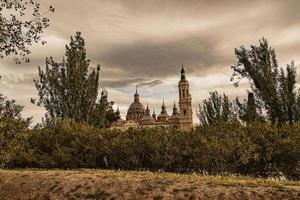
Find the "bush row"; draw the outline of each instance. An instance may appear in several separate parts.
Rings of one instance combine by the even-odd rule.
[[[275,176],[284,176],[290,179],[300,179],[299,167],[300,147],[300,123],[292,126],[275,127],[262,123],[257,123],[244,126],[239,123],[221,123],[212,127],[200,126],[189,132],[175,130],[155,129],[134,129],[123,132],[115,130],[109,130],[97,129],[85,124],[76,124],[66,121],[19,133],[15,140],[13,147],[8,150],[2,164],[3,167],[14,168],[90,168],[101,168],[135,170],[145,169],[150,170],[159,170],[175,172],[203,172],[211,174],[238,173],[236,174],[264,177]]]

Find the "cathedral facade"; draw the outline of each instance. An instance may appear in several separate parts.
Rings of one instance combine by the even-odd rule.
[[[193,126],[193,122],[192,99],[189,88],[189,83],[186,78],[184,68],[182,64],[181,73],[181,77],[178,83],[179,99],[179,111],[174,101],[173,110],[171,115],[168,114],[166,108],[164,101],[163,101],[160,114],[157,117],[153,110],[152,116],[148,104],[145,109],[144,105],[140,102],[139,95],[137,89],[134,95],[134,100],[129,107],[126,116],[126,120],[121,119],[117,121],[112,123],[112,129],[117,129],[126,130],[129,128],[153,128],[157,127],[168,128],[174,128],[182,130],[190,130]]]

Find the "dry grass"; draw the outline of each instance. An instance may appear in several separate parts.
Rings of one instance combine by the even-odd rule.
[[[263,179],[256,179],[245,177],[204,176],[194,175],[184,175],[168,173],[133,172],[104,170],[70,170],[66,171],[58,170],[0,170],[0,200],[13,199],[38,199],[45,200],[49,199],[53,200],[68,199],[150,199],[158,200],[161,199],[261,199],[300,199],[300,182],[271,180]]]

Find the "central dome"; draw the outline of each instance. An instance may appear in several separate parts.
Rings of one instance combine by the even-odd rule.
[[[145,113],[145,109],[143,105],[139,102],[133,102],[130,106],[127,112],[127,114],[126,119],[129,120],[139,121],[143,118]]]
[[[127,113],[126,119],[129,120],[139,121],[144,117],[145,113],[145,108],[142,103],[139,102],[139,95],[136,89],[136,92],[134,96],[134,102],[130,105],[128,110]]]
[[[142,103],[138,102],[134,102],[129,106],[128,113],[130,111],[143,110],[144,112],[145,109]]]

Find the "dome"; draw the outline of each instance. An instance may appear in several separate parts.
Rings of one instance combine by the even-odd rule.
[[[158,120],[161,121],[167,120],[169,117],[170,116],[166,113],[162,113],[158,115]]]
[[[143,110],[144,112],[145,109],[142,103],[138,102],[133,102],[129,107],[128,112],[131,111],[139,110]]]
[[[136,89],[136,93],[134,95],[134,102],[130,105],[128,110],[127,113],[126,119],[129,120],[133,120],[140,121],[143,117],[145,114],[145,109],[142,103],[140,103],[139,99],[139,95]]]
[[[180,115],[178,111],[174,100],[173,112],[171,116],[171,119],[175,120],[180,118]]]
[[[166,105],[165,107],[164,100],[162,106],[162,111],[161,112],[158,116],[158,121],[164,121],[168,120],[169,116],[166,110]]]
[[[154,121],[153,117],[149,116],[144,116],[141,121],[143,125],[144,124],[146,125],[149,124],[154,124],[155,120]]]
[[[139,102],[135,102],[130,105],[128,110],[126,119],[129,120],[138,120],[138,121],[142,119],[145,113],[145,109],[143,105]]]

